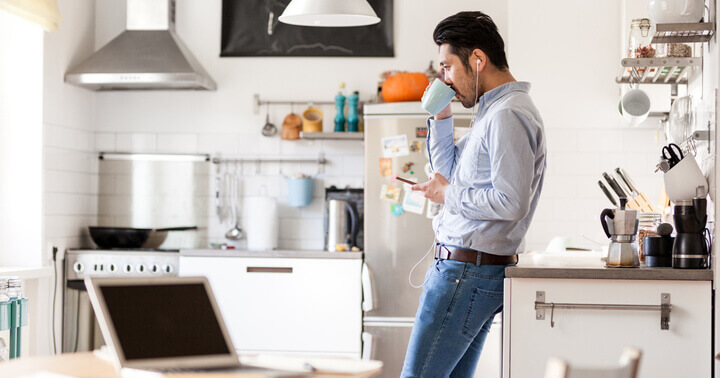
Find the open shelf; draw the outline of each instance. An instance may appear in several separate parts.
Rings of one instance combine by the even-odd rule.
[[[364,132],[302,132],[300,134],[300,139],[313,140],[327,139],[342,140],[364,140]]]
[[[706,42],[710,40],[714,34],[715,30],[715,23],[709,22],[703,22],[701,23],[678,23],[656,24],[656,31],[652,40],[652,43],[685,43]]]
[[[673,57],[666,58],[626,58],[621,61],[622,68],[619,74],[616,78],[617,83],[659,84],[687,84],[689,67],[702,67],[703,58],[699,57],[689,57],[685,58]]]

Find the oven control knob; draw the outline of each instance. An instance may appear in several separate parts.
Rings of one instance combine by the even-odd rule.
[[[75,262],[73,265],[73,271],[76,273],[82,273],[84,270],[84,264],[83,264],[80,262]]]
[[[127,273],[131,273],[133,269],[131,265],[130,264],[126,264],[124,267],[124,272]]]
[[[140,273],[144,273],[146,272],[146,268],[144,264],[138,264],[136,267],[137,272]]]
[[[108,265],[108,271],[112,273],[117,272],[118,268],[116,264],[112,263]]]
[[[165,265],[163,268],[163,272],[167,274],[169,274],[173,273],[174,269],[172,266],[173,265]]]
[[[160,273],[160,268],[157,264],[153,264],[150,269],[152,273]]]

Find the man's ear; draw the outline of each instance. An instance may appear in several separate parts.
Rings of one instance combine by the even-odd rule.
[[[485,68],[488,63],[488,59],[486,54],[480,49],[474,49],[471,53],[469,57],[469,62],[471,67],[476,67],[476,71],[479,72]]]

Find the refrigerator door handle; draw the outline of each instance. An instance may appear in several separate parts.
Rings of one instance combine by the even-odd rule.
[[[369,312],[375,308],[374,303],[373,292],[373,288],[371,274],[370,270],[366,263],[363,263],[362,267],[361,278],[362,283],[363,297],[362,308],[364,312]]]
[[[371,360],[373,351],[372,349],[373,335],[367,332],[362,332],[362,341],[363,343],[361,357],[362,360]]]

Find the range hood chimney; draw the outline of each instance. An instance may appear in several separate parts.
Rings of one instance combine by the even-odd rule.
[[[127,0],[127,11],[126,30],[88,58],[65,74],[66,83],[94,90],[139,90],[162,89],[183,89],[216,90],[216,84],[177,35],[175,31],[175,0]]]

